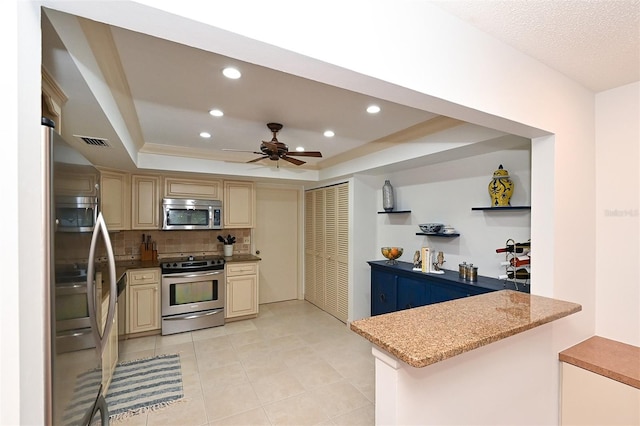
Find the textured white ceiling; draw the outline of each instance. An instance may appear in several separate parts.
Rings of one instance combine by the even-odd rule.
[[[557,70],[595,92],[609,89],[640,80],[640,0],[454,0],[435,0],[438,6],[517,49]]]

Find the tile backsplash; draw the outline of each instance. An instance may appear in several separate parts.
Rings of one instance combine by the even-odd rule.
[[[235,236],[234,253],[241,254],[249,254],[251,248],[250,243],[244,244],[245,238],[250,239],[251,235],[251,229],[232,229],[234,230],[170,231],[123,231],[110,234],[116,260],[140,259],[140,249],[143,234],[151,237],[151,241],[156,243],[159,259],[165,258],[180,257],[191,255],[197,256],[216,255],[223,256],[223,244],[217,239],[218,235],[226,236],[230,235]]]
[[[171,231],[150,230],[146,231],[131,231],[109,232],[116,260],[140,260],[140,249],[143,235],[151,237],[151,241],[156,243],[159,259],[192,255],[197,256],[223,256],[223,245],[217,238],[219,234],[226,238],[229,234],[236,238],[234,249],[234,254],[249,254],[251,249],[250,239],[251,235],[251,229],[235,229],[231,230]],[[87,251],[91,240],[91,233],[57,233],[56,238],[56,246],[60,253],[64,253],[65,259],[57,259],[63,262],[86,262]],[[98,249],[97,257],[107,256],[103,249]]]

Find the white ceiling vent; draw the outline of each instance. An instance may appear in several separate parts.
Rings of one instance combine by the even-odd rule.
[[[109,147],[108,140],[106,139],[94,137],[90,137],[77,135],[73,135],[76,137],[80,139],[86,143],[87,145],[101,147]]]

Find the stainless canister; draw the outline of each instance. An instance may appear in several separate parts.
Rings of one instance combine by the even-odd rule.
[[[465,270],[465,274],[464,278],[467,282],[468,281],[470,280],[473,268],[473,264],[471,263],[467,264],[466,265]]]
[[[472,265],[469,269],[468,274],[468,278],[467,276],[468,281],[473,282],[477,282],[478,272],[478,267],[474,267]]]
[[[462,262],[464,263],[459,264],[459,278],[465,280],[466,280],[467,274],[467,266],[466,262]]]

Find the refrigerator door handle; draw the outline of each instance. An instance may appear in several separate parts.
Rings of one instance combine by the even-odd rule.
[[[117,295],[117,286],[115,274],[115,260],[113,250],[105,221],[101,211],[95,224],[91,242],[87,270],[87,288],[88,306],[92,331],[98,353],[101,357],[105,346],[105,341],[110,333],[115,313],[115,306]],[[101,232],[105,242],[107,253],[109,273],[109,303],[105,327],[101,335],[100,328],[96,314],[96,301],[94,277],[95,275],[95,256],[98,236]]]

